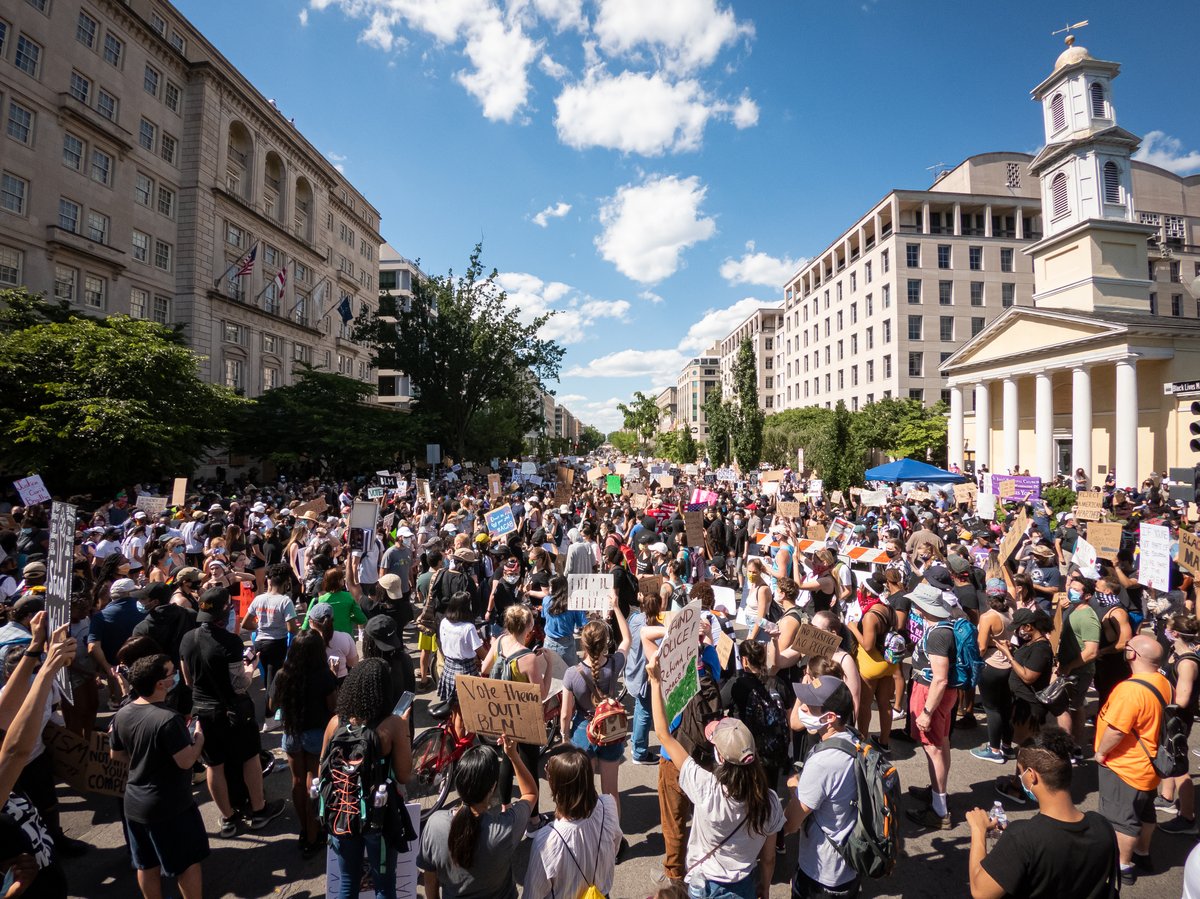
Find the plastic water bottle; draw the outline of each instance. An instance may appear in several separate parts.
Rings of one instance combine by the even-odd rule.
[[[388,797],[386,784],[380,784],[375,791],[373,800],[375,809],[385,807]]]
[[[311,781],[308,792],[310,797],[315,800],[319,797],[319,778],[314,777]]]
[[[1005,829],[1007,825],[1007,814],[1000,800],[995,801],[989,814],[989,818],[994,825],[994,829],[988,832],[989,841],[993,843],[998,840],[1000,835]]]

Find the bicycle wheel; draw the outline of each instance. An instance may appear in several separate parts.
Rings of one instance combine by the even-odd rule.
[[[443,807],[451,789],[455,764],[451,757],[453,749],[450,737],[438,726],[427,730],[415,739],[412,749],[413,767],[411,779],[406,786],[407,799],[420,805],[420,817],[423,822],[434,812]]]

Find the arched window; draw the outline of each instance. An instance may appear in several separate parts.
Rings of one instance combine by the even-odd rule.
[[[313,203],[313,193],[308,181],[304,178],[299,178],[296,183],[295,193],[294,222],[294,233],[297,238],[312,242],[312,225],[314,212]]]
[[[285,205],[284,166],[279,156],[272,151],[267,153],[265,161],[263,207],[264,211],[268,216],[277,221],[283,221]]]
[[[1104,202],[1108,204],[1121,204],[1120,179],[1120,169],[1114,161],[1107,161],[1103,167],[1103,180]]]
[[[1090,85],[1089,92],[1091,107],[1092,118],[1108,118],[1105,101],[1104,88],[1100,83],[1095,82]]]
[[[1054,176],[1051,182],[1051,193],[1053,216],[1056,219],[1067,214],[1069,210],[1068,183],[1066,174],[1060,173]]]
[[[229,192],[247,200],[251,199],[254,152],[253,142],[249,132],[244,125],[236,121],[230,124],[228,137],[226,187]]]
[[[1055,94],[1050,103],[1053,134],[1065,129],[1066,121],[1064,99],[1062,94]]]

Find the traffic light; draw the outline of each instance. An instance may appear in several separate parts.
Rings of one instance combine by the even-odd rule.
[[[1193,453],[1200,453],[1200,400],[1196,400],[1190,404],[1190,408],[1193,420],[1189,423],[1189,428],[1191,436],[1190,444],[1190,448]]]

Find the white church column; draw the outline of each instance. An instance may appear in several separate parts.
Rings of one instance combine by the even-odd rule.
[[[950,391],[950,413],[947,437],[948,465],[957,466],[961,470],[963,466],[963,445],[964,425],[963,392],[961,386],[951,386]]]
[[[1115,443],[1115,465],[1117,487],[1137,486],[1139,478],[1138,459],[1138,394],[1136,356],[1129,356],[1116,362],[1115,421],[1114,425]]]
[[[1004,465],[1006,471],[1010,471],[1019,465],[1019,444],[1020,438],[1019,425],[1018,384],[1014,376],[1003,379],[1003,409]]]
[[[1036,467],[1035,475],[1046,481],[1053,480],[1055,472],[1053,446],[1053,398],[1051,373],[1043,371],[1035,375],[1035,421]]]
[[[1074,470],[1082,469],[1089,478],[1093,477],[1091,444],[1092,440],[1092,401],[1090,371],[1085,365],[1078,365],[1072,369],[1072,465]]]
[[[986,381],[975,385],[975,454],[976,470],[981,470],[984,465],[991,471],[990,452],[991,429],[990,396],[990,386]]]

